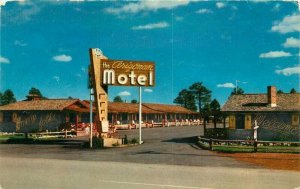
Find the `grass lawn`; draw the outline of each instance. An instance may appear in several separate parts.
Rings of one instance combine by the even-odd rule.
[[[1,135],[0,138],[0,144],[51,144],[55,143],[54,144],[63,140],[65,140],[61,137],[57,137],[39,138],[33,137],[29,135],[28,136],[27,140],[24,135],[20,135],[16,134],[17,135]]]
[[[257,151],[257,152],[276,153],[300,153],[300,147],[298,146],[292,147],[294,146],[258,146]],[[220,146],[214,145],[213,147],[213,151],[216,151],[228,153],[239,153],[250,152],[254,152],[254,150],[253,146],[240,146],[236,145],[224,146]]]
[[[22,135],[0,135],[0,142],[5,141],[7,141],[9,139],[22,139],[26,138]]]

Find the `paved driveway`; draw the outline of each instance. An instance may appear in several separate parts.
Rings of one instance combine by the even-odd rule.
[[[0,145],[0,188],[6,189],[7,188],[47,188],[51,189],[62,188],[139,188],[146,189],[151,188],[202,188],[220,188],[224,189],[239,188],[259,189],[270,188],[278,189],[285,188],[299,188],[300,184],[299,179],[299,173],[293,172],[270,170],[253,166],[253,165],[235,161],[236,160],[226,157],[220,157],[214,152],[198,149],[194,144],[194,137],[201,134],[203,128],[194,126],[188,127],[165,128],[143,129],[143,136],[144,144],[125,148],[114,148],[102,150],[95,150],[83,149],[76,146],[46,145]],[[130,131],[120,131],[120,135],[127,134],[129,138],[138,136],[138,130],[132,130]]]
[[[83,149],[75,146],[43,145],[0,145],[0,152],[1,156],[33,158],[55,159],[87,161],[103,161],[128,162],[154,164],[184,165],[195,166],[225,167],[254,168],[257,166],[237,161],[228,157],[219,157],[216,152],[212,152],[200,149],[194,144],[196,137],[203,133],[203,128],[200,126],[186,126],[184,127],[154,128],[142,129],[142,139],[145,144],[128,147],[107,149],[101,150],[95,150]],[[138,130],[131,130],[129,131],[119,131],[119,135],[122,136],[127,135],[129,139],[135,138],[138,139]]]

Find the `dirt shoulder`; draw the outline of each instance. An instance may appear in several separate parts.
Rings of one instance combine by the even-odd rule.
[[[261,166],[266,168],[273,169],[284,170],[295,171],[300,172],[300,154],[296,154],[276,153],[235,153],[231,154],[216,152],[219,155],[225,157],[231,157],[239,161],[241,161]]]

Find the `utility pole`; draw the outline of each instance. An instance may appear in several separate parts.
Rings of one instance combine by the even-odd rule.
[[[238,82],[240,81],[236,80],[236,86],[235,84],[236,89],[235,93],[237,94],[238,88]]]

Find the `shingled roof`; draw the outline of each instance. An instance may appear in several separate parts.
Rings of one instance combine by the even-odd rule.
[[[0,111],[28,111],[49,110],[69,110],[79,112],[89,112],[89,101],[81,101],[77,99],[42,99],[44,100],[21,101],[2,106],[0,106]],[[143,103],[142,108],[143,113],[150,114],[178,113],[185,114],[197,114],[197,112],[192,111],[180,106],[176,105],[159,104]],[[108,109],[109,113],[138,113],[139,108],[139,104],[132,103],[128,103],[108,102]],[[94,112],[96,107],[93,107]]]
[[[143,103],[142,106],[142,112],[148,114],[157,114],[172,113],[191,114],[197,114],[197,112],[192,111],[180,106],[176,105],[161,104]],[[123,103],[113,102],[109,102],[108,105],[108,109],[110,113],[137,113],[139,109],[139,104],[131,103]]]
[[[268,103],[267,94],[253,94],[233,95],[231,96],[222,108],[221,111],[233,112],[236,111],[243,111],[247,112],[252,111],[300,111],[300,93],[296,93],[292,94],[282,93],[284,94],[277,94],[276,100],[277,102],[277,106],[275,107],[271,107]]]
[[[79,101],[78,99],[43,99],[43,100],[23,101],[21,101],[17,102],[2,106],[0,106],[0,111],[3,110],[9,111],[9,110],[19,111],[42,110],[58,110],[60,111],[75,103]]]

